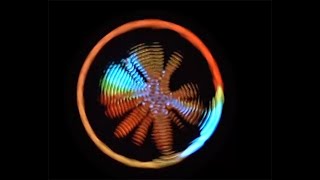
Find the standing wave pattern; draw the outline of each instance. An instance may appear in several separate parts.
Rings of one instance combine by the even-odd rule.
[[[78,80],[77,89],[77,103],[82,123],[89,137],[102,152],[115,160],[131,167],[159,169],[177,164],[201,148],[213,134],[219,123],[223,108],[224,101],[223,82],[218,65],[210,51],[198,36],[186,28],[177,24],[159,19],[141,19],[128,22],[114,29],[103,37],[93,48],[88,55],[81,69]],[[102,77],[100,82],[101,94],[100,100],[105,108],[105,113],[108,118],[112,120],[118,119],[117,126],[114,130],[115,137],[119,138],[124,138],[131,134],[133,143],[140,146],[145,142],[145,138],[150,134],[158,151],[163,155],[149,161],[142,161],[124,156],[114,151],[97,136],[93,128],[91,127],[89,118],[86,113],[84,92],[87,75],[96,57],[103,47],[115,38],[131,31],[144,28],[153,29],[169,30],[177,33],[197,49],[205,59],[208,64],[212,77],[212,82],[207,82],[213,84],[215,89],[215,95],[205,107],[199,96],[199,91],[197,85],[192,83],[187,83],[180,86],[177,90],[173,91],[169,88],[170,81],[173,74],[181,65],[183,58],[181,54],[174,52],[165,60],[162,46],[157,42],[149,44],[140,44],[130,49],[127,57],[123,59],[118,63],[114,62],[107,66]],[[178,142],[173,142],[174,133],[172,131],[173,125],[182,128],[188,123],[195,126],[199,131],[199,136],[194,139],[188,145],[185,149],[179,152],[174,152],[173,145]]]
[[[173,52],[169,57],[168,62],[164,65],[164,50],[160,43],[155,42],[148,45],[144,44],[140,44],[130,49],[128,57],[122,60],[118,63],[112,63],[108,66],[101,79],[100,85],[101,89],[101,102],[105,107],[105,115],[111,119],[120,117],[121,121],[113,132],[116,138],[124,138],[135,129],[132,138],[132,142],[138,146],[143,144],[150,130],[155,145],[158,151],[165,157],[167,157],[174,154],[173,143],[173,135],[172,125],[176,125],[180,129],[184,127],[183,121],[192,125],[199,125],[201,117],[207,113],[205,108],[199,97],[199,90],[197,85],[192,83],[183,84],[179,89],[172,91],[169,86],[172,75],[181,65],[183,57],[179,52]]]

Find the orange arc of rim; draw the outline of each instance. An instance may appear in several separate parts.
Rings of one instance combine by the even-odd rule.
[[[207,47],[205,45],[196,35],[189,30],[179,25],[169,22],[157,19],[145,19],[143,20],[132,21],[122,25],[109,33],[105,36],[96,44],[87,57],[83,65],[79,75],[77,87],[77,102],[80,115],[83,124],[89,136],[92,140],[98,147],[102,151],[106,154],[115,159],[129,166],[137,167],[150,168],[159,168],[171,165],[181,161],[178,159],[173,159],[166,162],[164,161],[155,160],[147,162],[143,162],[120,155],[114,152],[99,139],[94,132],[89,122],[85,112],[84,98],[83,95],[85,80],[90,67],[99,51],[109,42],[114,38],[130,31],[143,28],[160,29],[165,29],[174,31],[187,40],[195,47],[198,49],[205,58],[213,75],[213,83],[216,89],[219,87],[223,88],[223,84],[219,69],[214,58]]]

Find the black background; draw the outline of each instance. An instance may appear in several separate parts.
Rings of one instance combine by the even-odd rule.
[[[176,2],[141,3],[133,2],[106,3],[98,2],[94,3],[82,2],[75,3],[49,2],[49,9],[49,141],[49,178],[102,178],[115,177],[138,178],[186,178],[190,177],[201,178],[271,178],[271,2]],[[159,18],[180,24],[190,29],[201,38],[212,51],[219,65],[225,85],[225,104],[221,121],[218,128],[213,137],[202,149],[179,165],[161,170],[145,170],[126,167],[110,159],[98,150],[85,133],[79,117],[76,102],[76,85],[79,72],[85,58],[92,48],[107,32],[128,21],[147,17],[152,18]]]

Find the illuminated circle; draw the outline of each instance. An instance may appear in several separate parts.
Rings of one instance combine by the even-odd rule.
[[[173,23],[157,19],[144,19],[130,22],[120,26],[109,33],[98,42],[90,52],[83,65],[79,75],[77,87],[77,103],[81,119],[86,131],[91,139],[100,150],[112,158],[128,166],[143,168],[152,168],[156,169],[173,165],[181,161],[203,146],[205,142],[209,139],[214,132],[219,122],[224,101],[223,84],[219,70],[215,60],[209,50],[201,40],[193,33],[189,30],[183,27]],[[163,29],[174,31],[184,38],[200,51],[202,55],[207,61],[213,78],[213,84],[215,88],[215,95],[212,100],[211,106],[206,113],[205,117],[200,126],[200,136],[193,140],[192,142],[184,151],[173,154],[166,158],[158,158],[148,162],[144,162],[126,157],[115,152],[99,139],[92,128],[87,117],[85,110],[84,98],[83,94],[85,81],[90,67],[100,50],[109,42],[116,37],[133,30],[140,29],[142,28]]]

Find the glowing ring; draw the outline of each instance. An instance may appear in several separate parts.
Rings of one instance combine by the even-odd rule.
[[[199,38],[189,30],[183,27],[173,23],[157,19],[146,19],[144,20],[139,20],[130,22],[120,26],[109,33],[105,36],[96,44],[87,57],[83,65],[79,75],[77,87],[77,103],[81,119],[86,131],[91,139],[102,152],[114,159],[122,163],[132,167],[149,168],[160,168],[176,164],[203,146],[204,142],[212,135],[219,121],[224,100],[223,89],[223,84],[219,69],[212,55],[209,50]],[[216,92],[212,105],[214,109],[207,117],[201,128],[202,130],[200,136],[193,141],[191,145],[182,152],[177,153],[174,158],[167,160],[155,159],[151,161],[144,162],[133,159],[131,159],[116,153],[113,151],[97,137],[88,120],[85,110],[83,91],[84,85],[88,71],[98,52],[110,41],[114,38],[120,35],[139,28],[164,29],[171,30],[176,32],[191,43],[195,47],[200,51],[207,61],[210,69],[213,75],[213,82]]]

